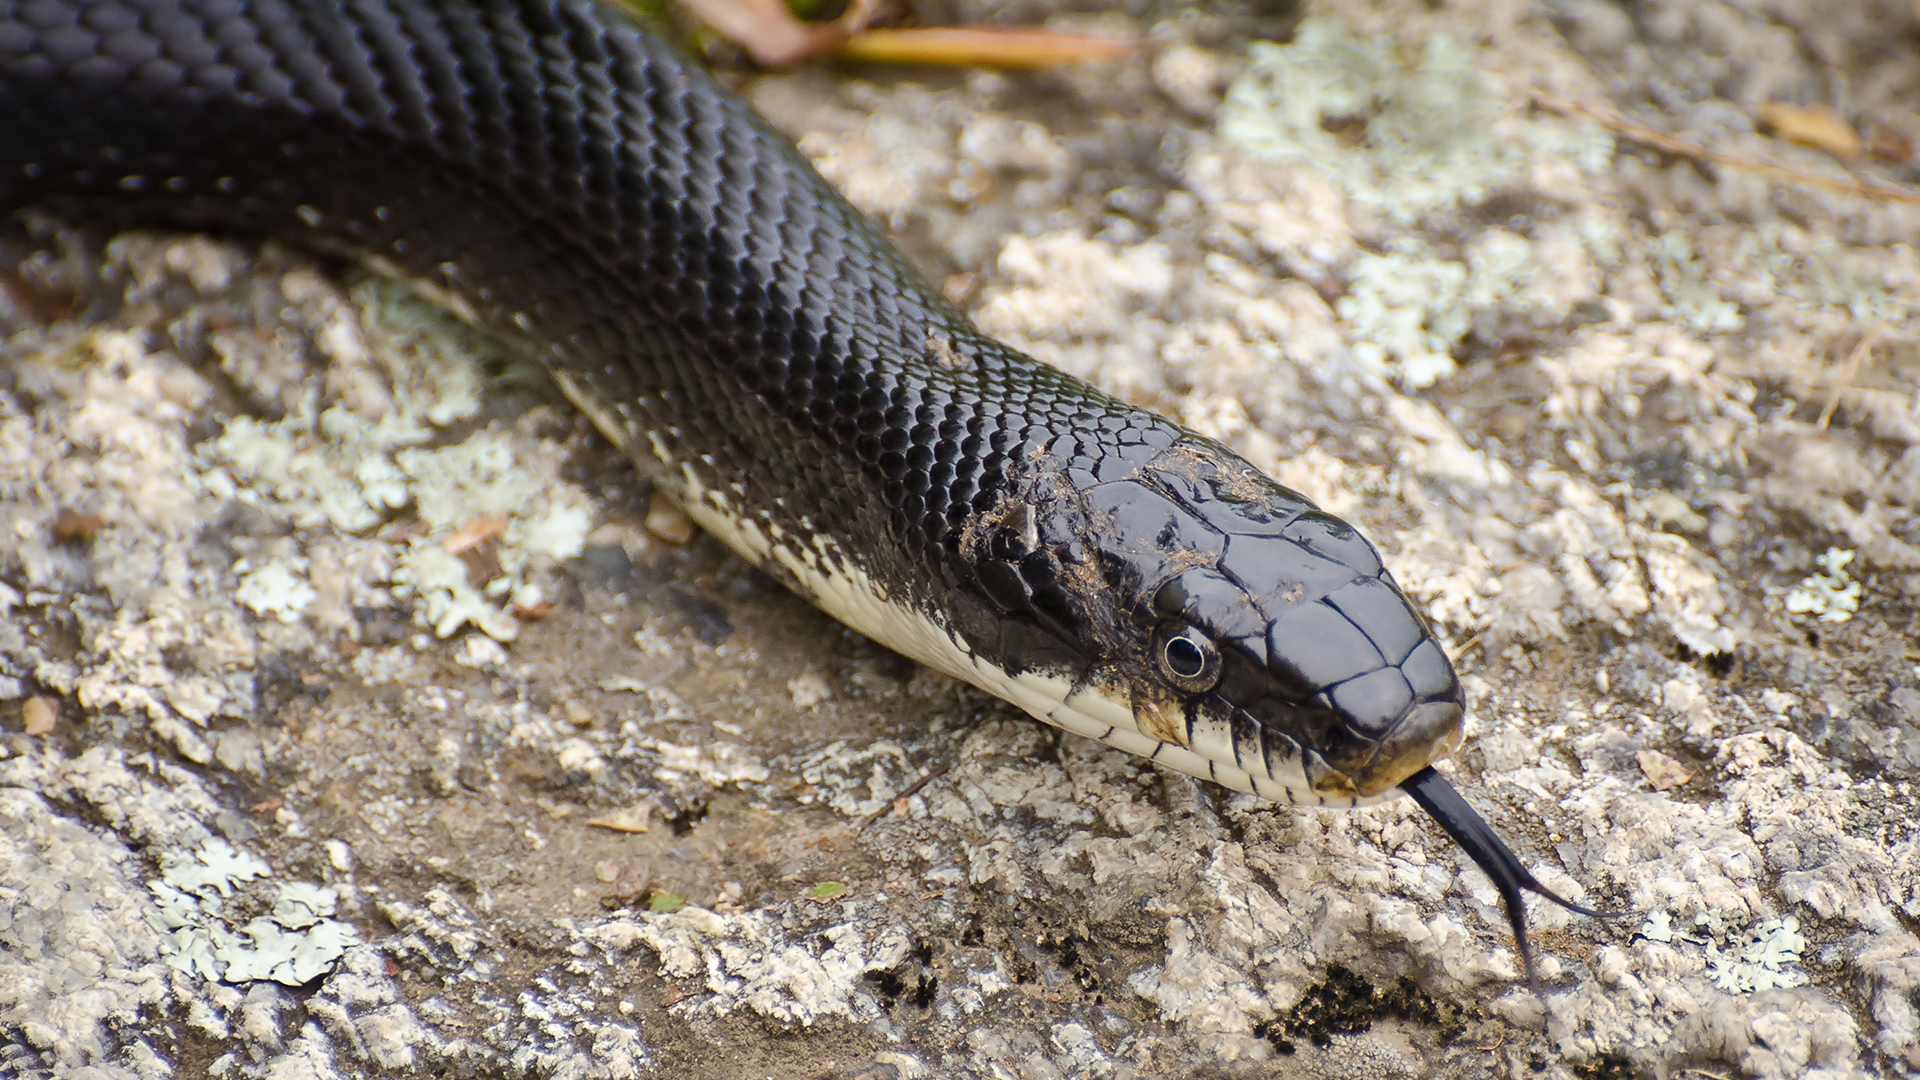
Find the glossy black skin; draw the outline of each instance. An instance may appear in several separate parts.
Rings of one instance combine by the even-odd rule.
[[[1216,445],[980,336],[777,133],[696,67],[622,17],[580,0],[0,0],[0,209],[38,205],[99,222],[205,229],[379,258],[461,296],[486,323],[527,341],[630,434],[633,456],[671,490],[722,489],[738,509],[795,537],[830,537],[827,553],[931,617],[996,666],[1159,684],[1198,716],[1231,717],[1237,759],[1319,753],[1317,788],[1334,800],[1383,792],[1458,740],[1462,699],[1449,662],[1361,536]],[[1170,620],[1216,638],[1223,678],[1209,690],[1175,687],[1155,657]]]

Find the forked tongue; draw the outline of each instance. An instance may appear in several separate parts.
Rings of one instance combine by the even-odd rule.
[[[1530,873],[1496,833],[1437,771],[1428,766],[1401,783],[1400,787],[1439,824],[1489,878],[1501,894],[1527,977],[1529,988],[1537,991],[1534,963],[1527,933],[1526,915],[1522,890],[1530,891],[1570,911],[1597,918],[1618,918],[1627,912],[1603,913],[1572,903],[1547,888]]]

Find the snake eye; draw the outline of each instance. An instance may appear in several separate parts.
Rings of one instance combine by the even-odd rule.
[[[1210,690],[1219,682],[1222,667],[1220,655],[1212,641],[1199,631],[1183,624],[1164,624],[1155,633],[1155,654],[1161,674],[1178,689],[1190,693],[1200,693]]]

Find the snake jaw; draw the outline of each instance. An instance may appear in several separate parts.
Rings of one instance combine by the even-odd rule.
[[[1455,751],[1464,737],[1464,711],[1458,703],[1451,701],[1432,701],[1416,705],[1356,764],[1346,767],[1360,796],[1371,797],[1390,791],[1412,776]]]

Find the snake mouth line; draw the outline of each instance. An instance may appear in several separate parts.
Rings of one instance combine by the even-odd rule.
[[[1319,779],[1315,786],[1355,797],[1377,798],[1393,791],[1424,769],[1449,756],[1460,746],[1464,735],[1464,710],[1454,702],[1440,701],[1416,705],[1378,742],[1349,742],[1350,753],[1329,752],[1330,775]]]

